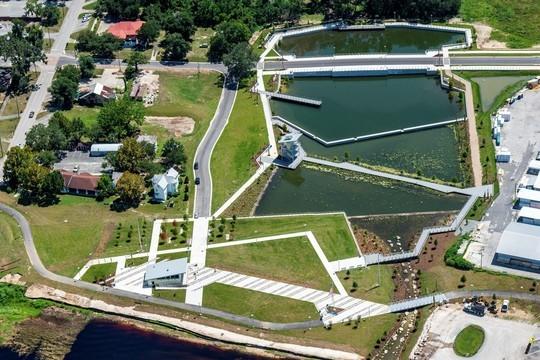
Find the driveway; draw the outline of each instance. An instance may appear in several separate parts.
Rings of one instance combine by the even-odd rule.
[[[489,314],[483,317],[479,317],[463,312],[461,304],[451,304],[436,309],[427,321],[419,341],[427,339],[419,352],[418,344],[414,351],[422,355],[416,355],[416,359],[445,360],[462,359],[453,352],[453,342],[460,331],[470,325],[477,325],[483,328],[485,333],[484,343],[477,354],[469,359],[473,360],[496,359],[519,359],[523,358],[524,351],[531,336],[535,335],[538,330],[537,326],[524,322],[499,318]]]

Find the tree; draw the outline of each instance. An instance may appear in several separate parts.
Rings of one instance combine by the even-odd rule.
[[[216,33],[212,38],[210,42],[210,47],[207,55],[209,60],[213,62],[218,62],[222,60],[224,55],[232,50],[236,44],[243,42],[247,42],[251,36],[251,32],[248,26],[238,21],[227,21],[218,26]]]
[[[192,14],[189,11],[184,10],[180,11],[171,11],[167,12],[164,20],[162,21],[163,29],[169,33],[180,34],[184,40],[189,41],[195,30],[194,22]]]
[[[44,7],[43,3],[37,0],[28,0],[25,5],[24,11],[25,15],[26,16],[30,16],[41,17],[43,13]]]
[[[67,65],[58,71],[57,75],[50,88],[53,104],[63,109],[69,109],[73,107],[73,104],[78,94],[78,86],[81,76],[81,72],[79,68],[73,65]]]
[[[186,160],[186,158],[183,145],[179,141],[172,138],[169,138],[165,143],[162,150],[162,155],[164,159],[165,166],[183,165]]]
[[[145,151],[143,144],[138,142],[133,138],[128,138],[122,142],[122,146],[113,156],[113,157],[109,159],[115,169],[119,171],[126,171],[134,173],[138,173],[141,172],[142,164],[144,160],[149,160],[148,155]]]
[[[159,35],[160,28],[159,24],[156,20],[152,19],[145,22],[137,32],[137,39],[141,47],[145,48],[156,40]]]
[[[41,22],[42,25],[48,27],[53,26],[58,24],[60,17],[60,11],[57,6],[50,5],[46,5],[43,10]]]
[[[141,200],[143,196],[145,188],[143,178],[139,175],[128,172],[124,172],[124,173],[117,183],[116,190],[119,196],[119,200],[124,204],[130,206],[137,206]]]
[[[127,61],[128,65],[130,65],[134,67],[136,73],[140,72],[139,71],[139,67],[137,67],[141,64],[147,64],[149,61],[148,57],[142,52],[137,51],[133,51],[129,56]]]
[[[64,187],[64,181],[62,176],[60,172],[55,170],[50,172],[45,176],[41,185],[40,195],[45,198],[56,198],[56,195],[62,191]]]
[[[230,53],[226,54],[223,58],[223,63],[228,69],[228,74],[237,80],[246,77],[251,71],[256,60],[256,58],[252,51],[250,46],[246,43],[239,43],[232,49]]]
[[[102,175],[99,180],[97,184],[98,199],[103,199],[109,197],[113,195],[115,191],[113,182],[110,176],[108,175]]]
[[[22,184],[30,166],[35,160],[34,155],[30,149],[26,147],[22,148],[15,146],[8,151],[4,166],[3,180],[8,184],[11,189],[17,189]]]
[[[168,33],[160,44],[160,45],[164,50],[164,58],[168,60],[184,60],[191,47],[191,46],[180,34],[174,33]]]
[[[41,165],[50,169],[51,168],[53,167],[54,163],[58,162],[58,158],[55,153],[56,152],[49,150],[45,150],[47,151],[40,151],[40,152],[36,154],[36,161]]]
[[[95,140],[113,142],[117,142],[133,135],[139,130],[139,126],[144,122],[144,109],[141,103],[133,101],[127,97],[123,97],[115,101],[108,102],[101,110],[97,119],[97,127],[94,134]]]
[[[461,282],[464,283],[466,282],[466,276],[464,275],[462,275],[460,279]]]
[[[81,55],[79,58],[79,66],[82,80],[83,79],[88,79],[93,77],[94,75],[95,65],[94,60],[91,56],[85,55]]]
[[[80,32],[77,40],[76,49],[81,52],[90,52],[94,58],[103,59],[115,59],[114,52],[122,48],[123,41],[120,39],[109,33],[105,33],[98,35],[89,30],[84,30]]]

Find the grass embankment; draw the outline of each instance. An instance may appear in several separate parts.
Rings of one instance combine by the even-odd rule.
[[[480,88],[478,84],[472,80],[472,78],[515,75],[518,76],[529,75],[533,76],[534,74],[530,72],[512,72],[512,74],[502,72],[488,71],[480,72],[457,72],[458,75],[470,81],[473,89],[474,101],[476,114],[477,130],[479,139],[480,151],[480,158],[483,168],[483,183],[488,184],[495,184],[496,191],[498,192],[497,175],[497,169],[495,159],[495,147],[491,135],[492,135],[490,115],[503,105],[508,97],[512,95],[520,89],[526,84],[526,80],[522,80],[505,88],[495,99],[487,111],[482,111],[482,102],[480,94]],[[479,211],[474,211],[474,218],[484,215]],[[477,208],[481,207],[480,203]]]
[[[461,5],[460,14],[464,21],[470,22],[477,21],[481,21],[486,23],[495,28],[491,35],[491,39],[504,42],[511,48],[528,48],[540,43],[540,19],[536,14],[540,13],[540,3],[536,0],[523,0],[519,1],[511,0],[462,0]]]
[[[42,310],[50,304],[46,301],[42,300],[29,300],[24,295],[25,290],[23,287],[0,283],[0,344],[2,344],[13,332],[14,327],[20,322],[28,318],[36,317],[40,315]]]
[[[10,141],[14,133],[18,123],[19,118],[13,118],[15,119],[3,120],[0,121],[0,157],[4,155],[7,150],[9,146]]]
[[[208,49],[210,44],[210,40],[215,33],[215,31],[211,28],[197,28],[194,35],[192,37],[191,49],[187,55],[187,59],[192,62],[203,62],[208,61],[207,56]]]
[[[117,265],[116,261],[112,263],[94,265],[89,268],[82,277],[81,280],[88,282],[98,283],[104,281],[114,275],[116,270]]]
[[[364,268],[350,270],[348,276],[346,270],[337,274],[350,296],[357,297],[366,300],[385,304],[390,303],[393,299],[393,293],[394,285],[392,279],[392,269],[390,266],[380,265],[374,265]],[[355,288],[353,283],[357,283]]]
[[[162,298],[168,300],[180,302],[185,302],[186,289],[178,289],[176,290],[153,290],[153,292],[152,293],[154,297]],[[206,290],[205,292],[205,297],[206,295]]]
[[[204,291],[203,306],[204,306],[264,321],[279,322],[295,322],[313,320],[319,319],[319,315],[315,307],[312,303],[295,300],[288,298],[221,284],[215,283],[205,287]]]
[[[308,330],[295,330],[279,331],[280,334],[287,335],[306,340],[306,345],[326,347],[334,348],[338,346],[343,350],[354,351],[365,357],[371,352],[379,339],[393,327],[398,318],[398,314],[386,314],[361,320],[357,328],[355,324],[347,324],[333,325],[330,330],[322,327],[315,328]]]
[[[307,287],[325,291],[329,291],[332,286],[332,282],[324,267],[310,243],[307,237],[292,238],[211,249],[207,250],[206,264],[208,266],[239,273]]]
[[[485,334],[483,329],[479,326],[475,325],[469,325],[460,332],[457,336],[454,342],[453,348],[455,353],[460,356],[465,357],[470,357],[476,354],[481,347],[484,341]]]
[[[27,256],[24,250],[21,231],[16,222],[12,217],[0,211],[0,277],[2,277],[6,274],[11,273],[24,273],[27,266]]]
[[[99,1],[88,1],[83,7],[84,10],[95,10],[97,6],[98,2]]]
[[[358,256],[358,251],[356,244],[345,217],[341,214],[333,214],[331,215],[308,215],[273,217],[245,218],[236,220],[233,233],[236,240],[242,240],[298,232],[303,232],[312,231],[326,256],[329,261],[333,261]],[[226,220],[224,226],[225,226],[224,233],[230,233],[232,227],[231,220]],[[217,237],[214,242],[224,241],[224,239]],[[219,226],[220,221],[216,221],[216,226]]]
[[[254,174],[257,168],[255,159],[268,143],[264,116],[262,106],[259,101],[259,95],[250,92],[251,79],[238,91],[235,104],[228,122],[212,154],[211,167],[213,188],[212,201],[212,211],[216,210],[245,182]]]
[[[88,127],[95,125],[98,114],[99,114],[100,108],[99,106],[93,107],[88,107],[77,105],[75,105],[72,109],[63,111],[61,112],[69,119],[80,118],[84,124]]]

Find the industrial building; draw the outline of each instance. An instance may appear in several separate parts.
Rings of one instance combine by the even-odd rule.
[[[493,260],[493,264],[530,272],[540,273],[540,226],[535,226],[523,223],[515,222],[511,222],[503,232]]]
[[[519,212],[517,219],[517,222],[527,224],[538,226],[540,226],[540,209],[528,207],[523,207]]]
[[[187,258],[179,258],[181,259],[169,260],[160,262],[153,264],[147,266],[143,284],[144,287],[178,287],[184,285],[184,280],[187,269]]]

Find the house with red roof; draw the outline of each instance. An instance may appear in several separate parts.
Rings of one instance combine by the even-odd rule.
[[[79,195],[92,196],[97,196],[97,187],[100,177],[101,176],[92,175],[88,173],[81,173],[73,172],[62,170],[61,172],[64,182],[64,187],[63,192],[66,193]]]
[[[138,31],[145,22],[141,20],[136,20],[134,21],[121,21],[114,24],[109,27],[107,31],[114,36],[120,39],[124,40],[124,47],[132,47],[136,45],[137,41],[136,36]]]

